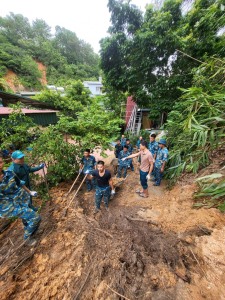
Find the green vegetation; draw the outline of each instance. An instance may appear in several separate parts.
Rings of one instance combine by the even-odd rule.
[[[45,161],[48,167],[48,178],[52,186],[66,180],[73,178],[78,168],[79,162],[85,148],[89,148],[93,149],[97,146],[100,146],[102,150],[110,148],[110,142],[119,134],[121,121],[120,119],[116,117],[114,113],[108,112],[103,110],[95,100],[88,107],[84,107],[82,112],[79,112],[76,119],[75,118],[62,115],[58,123],[54,126],[50,126],[44,130],[38,139],[32,145],[33,149],[32,154],[32,161],[37,161],[41,158]],[[71,144],[66,141],[68,134],[72,140],[73,138],[73,143]]]
[[[32,154],[32,159],[36,161],[42,157],[49,167],[49,172],[48,177],[51,183],[52,184],[56,184],[62,181],[67,180],[73,177],[75,172],[77,171],[80,158],[85,148],[90,148],[92,149],[99,145],[103,149],[109,149],[109,144],[116,136],[120,130],[121,118],[116,117],[114,113],[102,110],[102,109],[96,101],[92,101],[88,106],[83,106],[83,110],[78,113],[76,118],[61,115],[58,123],[54,126],[49,126],[32,145],[33,149]],[[73,139],[74,143],[72,144],[66,142],[66,137],[67,133]]]
[[[73,178],[78,169],[80,158],[85,148],[89,148],[93,149],[97,146],[104,150],[110,148],[110,142],[118,136],[120,131],[120,126],[123,122],[116,114],[105,109],[102,103],[100,104],[97,99],[90,99],[86,94],[86,98],[80,97],[80,101],[79,110],[72,110],[70,106],[62,105],[63,110],[60,114],[59,120],[57,124],[43,128],[38,128],[29,117],[24,116],[19,106],[14,107],[13,113],[6,119],[2,119],[0,134],[2,149],[8,149],[12,143],[18,149],[25,151],[28,146],[33,148],[32,153],[26,156],[29,163],[39,163],[43,160],[48,167],[48,179],[51,186],[56,185],[60,182]],[[57,103],[60,107],[59,97],[58,93],[52,93],[51,98],[52,103]],[[68,134],[73,143],[68,143],[67,139]],[[31,139],[34,135],[37,139]],[[78,86],[74,83],[73,87]],[[73,94],[76,92],[73,89]]]
[[[219,173],[215,173],[210,175],[202,177],[197,180],[199,185],[199,191],[200,192],[196,193],[195,198],[203,198],[203,201],[194,203],[194,207],[198,208],[203,206],[207,208],[213,207],[217,207],[223,212],[225,212],[225,203],[224,199],[225,193],[225,179],[223,175]]]
[[[181,88],[187,89],[191,87],[193,80],[193,69],[199,66],[199,61],[207,61],[210,56],[224,57],[225,53],[224,36],[218,36],[217,31],[225,25],[224,11],[222,7],[223,1],[201,0],[195,0],[193,7],[188,13],[181,10],[183,0],[170,0],[164,1],[163,7],[159,10],[155,10],[153,6],[149,5],[144,15],[141,12],[137,7],[126,2],[118,0],[109,0],[108,5],[111,15],[112,26],[109,28],[110,36],[101,40],[101,66],[104,72],[106,90],[116,93],[120,92],[127,93],[133,96],[135,100],[139,105],[147,108],[151,107],[150,115],[152,119],[159,119],[162,114],[165,116],[169,113],[182,94]],[[183,54],[187,53],[189,57]]]
[[[66,87],[65,93],[66,94],[62,96],[60,92],[48,90],[48,89],[42,91],[44,92],[40,93],[33,98],[47,103],[58,109],[68,116],[74,117],[76,118],[78,112],[83,110],[85,106],[89,105],[91,101],[89,89],[86,89],[80,80],[76,81],[69,81]]]
[[[79,147],[75,145],[67,143],[64,139],[63,134],[54,126],[50,126],[42,132],[40,136],[36,141],[32,143],[32,154],[30,158],[30,162],[36,161],[37,162],[44,161],[48,168],[48,180],[51,186],[56,185],[60,182],[72,179],[78,168],[77,156],[80,152]]]
[[[224,9],[224,4],[222,0],[215,1],[209,0],[195,0],[190,11],[185,10],[185,0],[166,0],[159,10],[149,4],[144,14],[135,6],[121,0],[109,0],[108,5],[111,15],[112,25],[109,29],[110,36],[101,40],[101,66],[104,72],[106,84],[106,90],[110,92],[109,97],[113,93],[122,93],[132,95],[137,104],[142,107],[151,108],[150,117],[155,120],[161,120],[162,116],[166,117],[166,122],[163,127],[169,132],[167,139],[169,144],[170,157],[166,174],[170,185],[174,184],[183,172],[191,172],[196,173],[211,162],[212,151],[223,145],[225,138],[225,83],[224,79],[225,59],[225,47],[224,30],[225,26]],[[214,183],[208,189],[204,187],[198,194],[202,196],[205,192],[210,196],[209,189],[215,189],[212,195],[216,198],[224,194],[224,181]],[[120,101],[114,100],[114,107],[120,105]]]
[[[184,171],[196,173],[199,169],[207,165],[210,161],[209,157],[212,150],[213,150],[223,143],[225,132],[225,90],[223,86],[217,85],[213,85],[213,81],[220,78],[224,71],[224,66],[217,68],[217,63],[214,67],[215,74],[210,78],[203,76],[206,71],[204,64],[198,68],[194,77],[194,81],[196,85],[184,90],[180,101],[177,101],[169,115],[166,127],[169,133],[168,139],[169,139],[171,148],[170,155],[170,160],[169,179],[175,179]],[[213,63],[210,66],[211,72],[213,67]],[[222,64],[225,65],[225,60]]]
[[[0,138],[1,148],[4,149],[8,149],[10,145],[14,145],[17,149],[24,148],[31,138],[33,134],[32,130],[29,129],[35,126],[35,125],[30,117],[26,116],[22,113],[21,106],[22,105],[12,105],[12,109],[13,109],[12,113],[10,114],[8,118],[3,118],[0,123]]]
[[[14,71],[18,76],[19,82],[28,88],[37,89],[41,89],[40,77],[41,79],[41,73],[38,68],[37,62],[42,62],[47,68],[47,80],[49,84],[56,84],[61,85],[66,83],[69,79],[78,80],[97,79],[99,74],[99,59],[89,44],[78,38],[75,33],[67,29],[56,26],[54,35],[51,34],[51,29],[46,22],[40,19],[36,19],[31,25],[26,17],[21,15],[11,13],[6,18],[0,17],[0,78],[4,76],[8,70]]]

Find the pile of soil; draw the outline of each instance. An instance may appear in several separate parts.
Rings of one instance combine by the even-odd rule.
[[[52,203],[48,202],[41,212],[43,222],[35,236],[39,244],[32,248],[23,243],[23,229],[20,219],[13,223],[0,235],[0,299],[82,299],[111,300],[122,299],[165,300],[172,299],[176,300],[225,299],[224,231],[225,225],[224,215],[215,209],[204,209],[194,210],[192,206],[193,202],[192,195],[196,188],[194,184],[179,185],[170,191],[166,190],[165,183],[159,187],[149,186],[150,195],[148,199],[141,198],[135,191],[139,184],[138,169],[134,172],[129,171],[127,179],[116,188],[116,196],[110,201],[109,212],[101,204],[101,212],[94,216],[94,192],[86,192],[86,186],[82,188],[77,197],[67,211],[64,211],[75,191],[69,196],[64,196],[70,187],[70,183],[64,183],[51,190]]]

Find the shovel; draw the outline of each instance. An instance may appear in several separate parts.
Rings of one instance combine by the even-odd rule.
[[[67,214],[68,208],[69,208],[71,204],[74,200],[78,193],[81,187],[86,179],[88,175],[89,174],[86,174],[78,188],[73,197],[68,205],[65,209],[63,213],[64,218]]]

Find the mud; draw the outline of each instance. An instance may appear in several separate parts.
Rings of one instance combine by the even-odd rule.
[[[19,220],[10,225],[0,236],[0,299],[55,299],[114,300],[118,299],[169,300],[204,300],[225,299],[224,289],[225,283],[225,272],[224,256],[225,252],[224,237],[224,215],[215,209],[192,209],[193,200],[192,195],[196,188],[192,181],[190,184],[179,185],[170,191],[166,190],[165,183],[160,187],[149,186],[150,195],[148,199],[141,198],[134,191],[139,187],[138,170],[136,165],[136,172],[128,172],[129,177],[116,188],[116,195],[111,201],[108,213],[102,205],[100,214],[93,215],[94,203],[94,192],[87,193],[84,186],[65,216],[64,211],[70,200],[71,196],[65,197],[65,193],[69,190],[71,183],[63,184],[51,190],[52,204],[47,203],[41,213],[43,219],[40,228],[35,237],[38,241],[38,245],[33,248],[23,245],[23,232],[22,225]]]

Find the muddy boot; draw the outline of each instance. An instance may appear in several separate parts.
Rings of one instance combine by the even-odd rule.
[[[30,247],[33,247],[37,244],[37,240],[31,237],[29,237],[26,241],[26,243],[25,244]]]
[[[100,212],[100,209],[96,208],[95,208],[93,213],[94,215]]]

